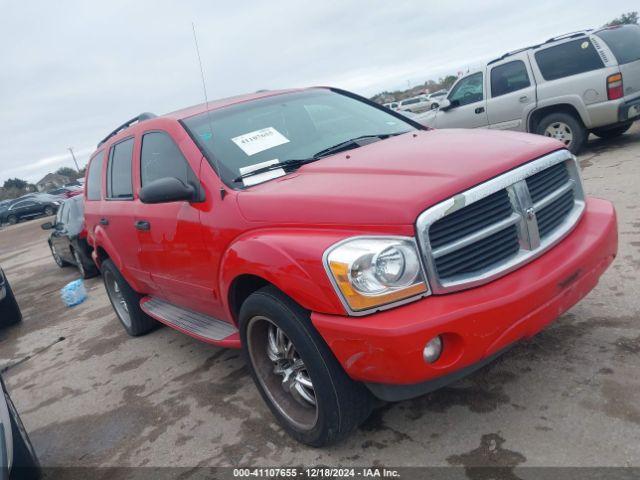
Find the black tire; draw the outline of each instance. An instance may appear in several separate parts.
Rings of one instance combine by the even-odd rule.
[[[430,107],[431,110],[437,110],[435,109],[439,108],[439,104],[437,103],[432,103]]]
[[[592,132],[595,135],[603,139],[608,139],[617,137],[622,135],[631,128],[634,122],[629,122],[622,125],[612,128],[605,128],[593,129]]]
[[[36,480],[41,478],[41,471],[39,462],[37,456],[28,436],[27,432],[9,395],[5,395],[6,400],[10,416],[12,437],[13,441],[13,460],[10,476],[11,479]]]
[[[7,223],[10,225],[14,225],[19,222],[18,221],[17,217],[14,215],[9,215],[7,218]]]
[[[53,257],[54,261],[59,268],[63,268],[70,265],[69,264],[69,263],[62,259],[56,251],[55,247],[50,242],[49,245],[52,257]]]
[[[9,283],[5,277],[5,287],[6,291],[5,298],[0,303],[0,327],[3,327],[16,324],[22,321],[22,315],[18,304]]]
[[[78,270],[80,274],[83,279],[87,279],[92,278],[98,275],[98,270],[96,266],[91,264],[84,258],[85,256],[78,252],[78,250],[72,247],[72,253],[74,257]]]
[[[46,216],[50,216],[54,214],[54,211],[52,207],[50,206],[46,206],[44,209],[44,215]]]
[[[578,154],[587,142],[588,132],[580,120],[570,114],[560,112],[556,112],[543,117],[536,128],[536,133],[545,136],[556,138],[564,143],[567,148],[574,154]],[[563,125],[566,127],[565,132],[571,135],[570,142],[562,138],[555,137],[547,132],[547,129],[554,129],[554,125]]]
[[[106,259],[102,264],[102,269],[103,279],[107,293],[116,314],[121,323],[129,335],[134,336],[141,336],[151,331],[157,326],[157,322],[142,310],[139,303],[142,296],[131,287],[110,259]],[[118,293],[114,289],[114,283],[117,287]],[[121,293],[121,297],[117,296]]]
[[[373,404],[372,397],[365,386],[350,379],[311,323],[309,313],[273,286],[267,286],[253,293],[242,305],[239,317],[243,354],[253,379],[262,397],[280,424],[288,434],[301,443],[316,447],[332,444],[344,438],[364,421],[371,413]],[[268,348],[266,344],[263,353],[259,347],[265,338],[269,338],[268,333],[259,334],[262,322],[269,327],[283,331],[295,358],[302,363],[304,374],[311,380],[316,408],[308,416],[307,426],[303,427],[292,418],[302,409],[295,401],[290,384],[288,393],[282,388],[287,377],[277,375],[266,352]],[[273,399],[280,396],[280,403]],[[294,400],[286,401],[287,396]],[[296,418],[303,418],[298,414]]]

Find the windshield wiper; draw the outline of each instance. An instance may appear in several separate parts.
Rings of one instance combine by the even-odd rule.
[[[307,163],[313,162],[318,159],[311,157],[313,158],[301,159],[292,159],[286,160],[282,162],[274,163],[245,173],[233,179],[233,183],[238,182],[248,177],[259,174],[279,169],[290,170],[294,170]]]
[[[335,145],[322,150],[313,155],[312,157],[304,159],[291,159],[265,166],[245,173],[233,179],[234,184],[248,177],[259,174],[279,169],[289,170],[290,171],[301,167],[302,165],[313,162],[331,154],[359,147],[359,141],[371,138],[377,138],[381,140],[394,136],[402,134],[407,132],[400,132],[398,133],[386,134],[364,135],[341,142]]]
[[[378,138],[379,140],[383,140],[388,138],[394,136],[402,134],[407,132],[398,132],[400,133],[382,134],[374,134],[364,135],[341,142],[333,146],[329,147],[314,154],[313,158],[316,159],[329,155],[343,151],[348,150],[362,146],[359,142],[362,140],[373,138]]]

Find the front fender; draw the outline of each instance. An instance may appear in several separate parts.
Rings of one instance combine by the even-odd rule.
[[[327,275],[322,262],[323,253],[331,245],[349,236],[358,234],[354,232],[336,231],[320,231],[308,229],[280,229],[249,232],[235,240],[225,253],[221,261],[220,287],[229,317],[233,318],[229,302],[229,293],[234,280],[242,275],[255,275],[271,283],[292,298],[304,308],[311,311],[342,315],[346,313]]]

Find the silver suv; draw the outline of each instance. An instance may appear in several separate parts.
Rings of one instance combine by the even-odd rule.
[[[640,118],[640,25],[627,25],[573,33],[553,38],[541,44],[508,53],[488,63],[485,68],[462,77],[455,83],[437,111],[425,113],[415,120],[425,125],[438,128],[476,128],[483,127],[525,131],[558,138],[575,154],[583,147],[590,132],[604,138],[621,135],[630,128],[634,120]]]

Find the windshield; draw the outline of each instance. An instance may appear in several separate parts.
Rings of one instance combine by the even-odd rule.
[[[215,159],[222,181],[235,188],[243,185],[232,182],[235,178],[254,167],[276,160],[281,163],[291,159],[307,159],[328,148],[349,140],[369,135],[393,135],[415,130],[413,126],[390,113],[353,98],[330,90],[321,89],[273,96],[234,105],[183,119],[183,124],[204,151],[205,156],[210,160]]]

